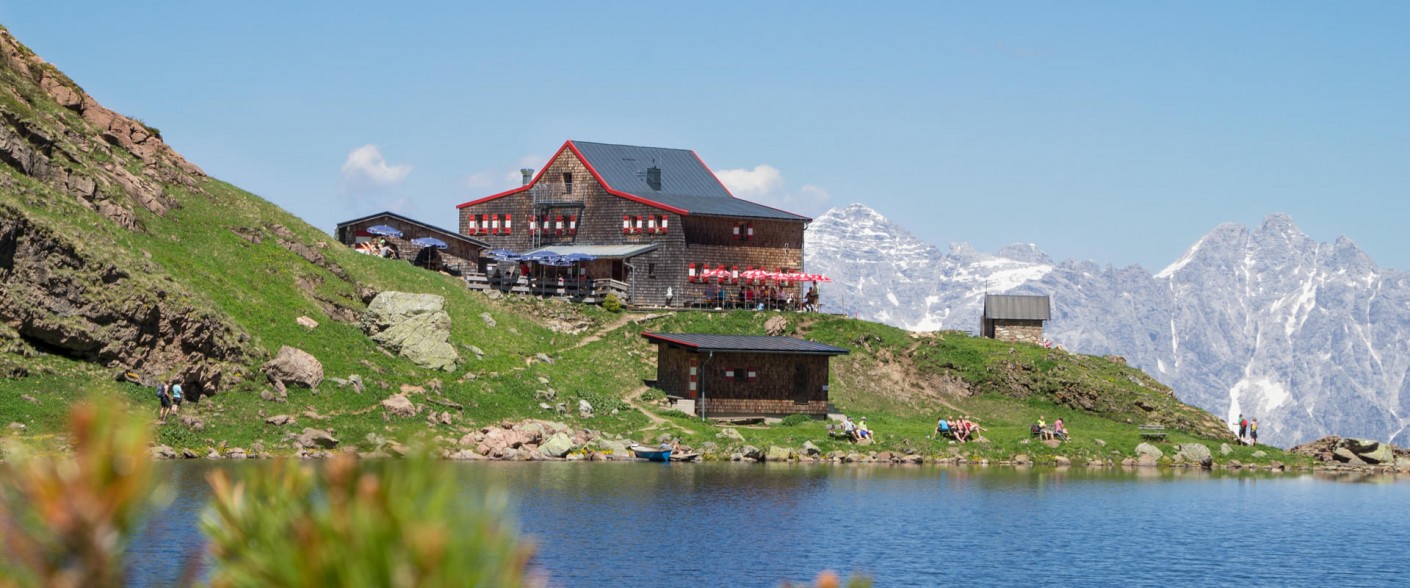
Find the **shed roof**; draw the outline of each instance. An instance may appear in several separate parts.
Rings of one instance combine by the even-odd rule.
[[[847,349],[836,347],[812,341],[787,337],[704,334],[642,332],[642,336],[655,344],[666,344],[690,349],[695,351],[718,352],[744,352],[821,355],[843,355],[851,352]]]
[[[1050,297],[1046,295],[990,295],[986,294],[984,302],[984,319],[1022,320],[1050,320],[1051,316],[1050,305]]]
[[[567,255],[575,253],[587,254],[598,258],[613,259],[630,258],[656,249],[660,246],[658,242],[647,244],[615,244],[603,245],[581,244],[550,244],[522,253],[526,255],[548,251],[560,255]]]
[[[452,231],[437,227],[388,211],[382,212],[338,223],[336,228],[340,229],[347,226],[380,218],[390,218],[414,226],[431,233],[436,233],[440,236],[470,244],[480,248],[489,248],[489,243],[474,238],[468,237],[456,231]],[[414,238],[408,234],[407,239]]]
[[[550,162],[566,150],[571,150],[603,184],[610,193],[685,215],[725,216],[803,221],[810,221],[807,217],[734,197],[693,150],[611,144],[568,140]],[[459,205],[462,208],[527,190],[542,177],[542,170],[528,185]],[[647,182],[647,170],[652,167],[659,168],[661,189],[656,191]]]

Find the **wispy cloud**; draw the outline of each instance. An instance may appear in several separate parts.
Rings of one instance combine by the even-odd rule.
[[[358,209],[381,208],[400,213],[410,212],[411,204],[407,196],[396,193],[413,169],[410,164],[390,164],[375,144],[368,144],[350,151],[341,169],[338,193],[344,199],[350,201]]]
[[[715,174],[736,197],[792,212],[811,215],[824,211],[830,200],[830,195],[824,188],[811,184],[805,184],[793,190],[787,183],[779,169],[767,164],[760,164],[750,169],[745,168],[717,170]]]

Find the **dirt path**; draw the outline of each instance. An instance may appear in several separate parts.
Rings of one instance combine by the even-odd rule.
[[[648,390],[648,386],[641,386],[626,395],[623,399],[624,401],[647,417],[653,423],[642,431],[673,427],[690,434],[696,434],[696,431],[661,417],[653,413],[636,402],[644,392]]]
[[[634,316],[629,314],[625,314],[604,326],[596,332],[583,338],[573,345],[569,347],[558,350],[557,353],[561,353],[577,349],[600,340],[605,336],[631,323],[638,323],[663,317],[670,316],[671,312],[662,314],[651,314],[639,316]]]

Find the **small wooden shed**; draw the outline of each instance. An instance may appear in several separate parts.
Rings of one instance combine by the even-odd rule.
[[[1049,295],[994,295],[986,294],[984,301],[984,309],[981,318],[981,336],[1001,340],[1039,344],[1044,344],[1043,322],[1051,319],[1051,308]]]
[[[811,341],[788,337],[666,333],[645,332],[642,336],[658,346],[658,368],[657,385],[669,395],[695,400],[698,415],[711,417],[804,414],[824,416],[828,413],[829,360],[832,356],[849,354],[849,350]]]
[[[384,237],[396,246],[402,257],[408,261],[419,262],[430,269],[441,270],[458,275],[479,272],[481,252],[489,246],[487,242],[437,227],[391,212],[383,212],[339,223],[335,230],[335,236],[339,242],[352,247],[356,243],[383,238],[369,233],[366,229],[376,226],[389,226],[402,232],[402,237]],[[413,244],[412,239],[430,237],[441,240],[448,246],[444,249],[427,250],[425,254],[421,253],[422,247]]]

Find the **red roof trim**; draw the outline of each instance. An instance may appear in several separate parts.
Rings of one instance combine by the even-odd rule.
[[[683,341],[648,332],[644,332],[640,335],[650,340],[663,341],[691,348],[697,348],[700,346]]]
[[[577,148],[570,139],[565,145],[574,153],[598,182],[610,194],[643,204],[682,215],[690,215],[689,211],[660,203],[632,194],[615,189],[610,186],[588,160]]]
[[[463,203],[456,206],[457,210],[491,201],[499,198],[526,191],[536,184],[551,164],[563,151],[569,147],[570,140],[565,142],[558,151],[548,160],[549,164],[540,169],[530,181],[529,183],[522,186],[481,198]]]
[[[690,153],[695,156],[700,163],[731,197],[737,199],[723,182],[719,180],[717,175],[713,171],[693,149]],[[810,217],[763,204],[750,200],[750,203],[777,211],[801,217],[811,221]]]

